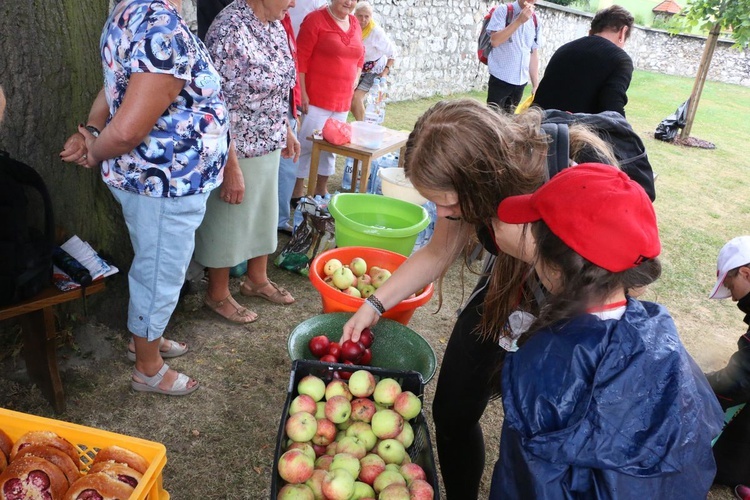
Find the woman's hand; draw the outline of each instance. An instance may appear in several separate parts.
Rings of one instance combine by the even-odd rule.
[[[86,168],[93,166],[88,164],[88,149],[86,143],[86,139],[81,131],[79,126],[79,131],[70,136],[66,141],[63,149],[60,154],[60,158],[65,162],[75,163]]]
[[[302,91],[301,94],[301,101],[300,108],[303,114],[307,115],[309,108],[309,103],[310,105],[309,97],[306,92],[307,91]]]
[[[282,150],[281,155],[284,158],[293,158],[293,162],[297,162],[299,158],[301,150],[300,144],[298,140],[291,127],[289,125],[287,128],[287,138],[286,147]]]
[[[351,340],[355,342],[359,341],[360,335],[363,329],[374,326],[380,318],[373,308],[367,304],[363,304],[359,309],[346,323],[343,328],[343,334],[339,342],[342,344],[347,340]]]
[[[241,171],[233,141],[230,147],[229,156],[224,171],[224,178],[220,190],[220,196],[223,201],[230,204],[239,204],[243,201],[245,192],[244,177]]]

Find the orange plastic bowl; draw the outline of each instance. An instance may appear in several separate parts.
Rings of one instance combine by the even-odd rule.
[[[373,266],[377,266],[393,272],[406,260],[406,256],[387,250],[368,247],[355,246],[330,249],[316,256],[311,263],[309,277],[313,285],[321,295],[323,309],[323,313],[340,312],[355,312],[364,304],[364,299],[350,296],[331,287],[323,281],[325,274],[323,270],[325,263],[332,258],[336,258],[344,264],[348,264],[355,257],[361,257],[366,261],[368,269]],[[433,284],[429,284],[419,295],[404,300],[384,313],[383,317],[394,320],[406,326],[417,308],[427,303],[433,295],[434,289]]]

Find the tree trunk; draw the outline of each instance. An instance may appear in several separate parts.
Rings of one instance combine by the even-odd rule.
[[[0,129],[0,148],[8,151],[13,157],[34,167],[44,178],[52,199],[58,228],[68,234],[77,234],[102,253],[111,255],[117,264],[126,266],[133,254],[119,208],[101,179],[99,171],[61,162],[59,154],[67,137],[74,133],[78,123],[86,120],[90,106],[103,81],[99,44],[100,34],[107,14],[108,4],[107,0],[1,0],[0,5],[0,81],[8,98],[6,118]]]
[[[720,24],[716,23],[712,28],[707,38],[706,43],[696,78],[690,98],[690,102],[686,119],[686,124],[681,133],[681,139],[687,139],[690,135],[703,87],[705,83],[712,58],[717,44],[720,31]]]

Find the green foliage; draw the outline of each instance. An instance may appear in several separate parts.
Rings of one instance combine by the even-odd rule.
[[[564,6],[568,6],[574,3],[577,0],[549,0],[550,3],[552,3]]]
[[[746,47],[750,42],[750,2],[734,0],[693,0],[683,12],[683,20],[684,26],[697,27],[708,32],[717,22],[723,31],[731,30],[730,36],[735,40],[737,46]]]

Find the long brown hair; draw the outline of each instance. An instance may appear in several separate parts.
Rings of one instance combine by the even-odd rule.
[[[490,226],[500,201],[509,196],[532,193],[548,179],[547,163],[548,137],[541,129],[542,112],[535,107],[519,115],[511,115],[470,99],[439,101],[419,118],[407,141],[404,159],[405,173],[416,188],[433,191],[456,192],[464,224]],[[497,339],[510,313],[525,303],[523,282],[529,273],[530,265],[500,252],[492,271],[479,331],[481,337]],[[574,160],[580,151],[597,151],[602,162],[616,164],[612,150],[594,133],[581,125],[572,125],[569,130],[571,156]],[[471,250],[466,241],[454,243],[464,247],[467,253]]]

